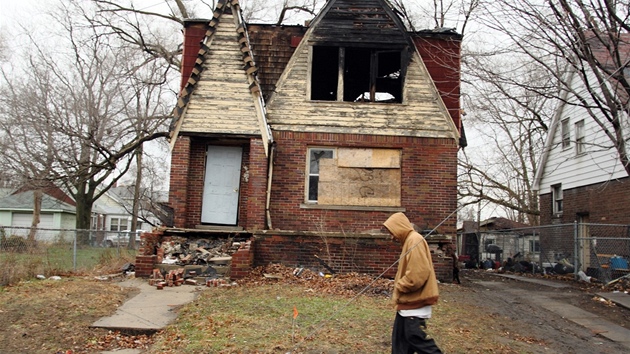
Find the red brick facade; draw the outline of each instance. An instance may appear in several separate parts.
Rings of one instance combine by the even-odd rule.
[[[630,214],[628,208],[630,205],[630,177],[572,189],[563,190],[563,211],[561,215],[553,215],[552,206],[551,193],[540,194],[540,217],[541,225],[573,223],[579,215],[587,218],[587,222],[594,223],[617,224],[630,224]]]
[[[318,269],[323,272],[327,272],[326,268],[317,260],[316,255],[335,271],[340,273],[355,272],[365,274],[382,275],[387,278],[394,278],[397,268],[395,264],[401,252],[401,246],[391,241],[387,235],[368,237],[364,235],[360,237],[350,237],[335,235],[294,234],[276,233],[272,232],[264,235],[256,233],[254,244],[254,265],[263,265],[273,263],[278,263],[293,267],[304,267],[310,269]],[[445,258],[434,255],[433,259],[436,275],[440,281],[449,281],[452,276],[452,263],[449,258]]]
[[[358,233],[373,229],[380,229],[381,225],[394,211],[375,208],[369,211],[357,210],[305,209],[300,207],[305,197],[305,176],[308,146],[313,146],[381,148],[402,149],[402,207],[409,219],[421,228],[434,228],[456,208],[456,197],[457,179],[456,170],[457,146],[455,140],[424,138],[380,136],[353,134],[338,134],[274,132],[277,148],[274,160],[273,184],[271,192],[271,216],[273,229],[282,230]],[[455,235],[456,230],[456,217],[451,217],[438,229],[438,233]]]
[[[205,161],[206,149],[208,145],[221,145],[215,140],[185,136],[181,136],[177,141],[172,152],[169,202],[174,211],[174,227],[181,228],[194,228],[201,223],[201,211],[203,194]],[[265,213],[267,181],[267,160],[261,139],[253,138],[248,141],[240,141],[243,148],[238,219],[238,225],[247,230],[259,230],[265,228]]]
[[[396,271],[396,262],[400,254],[401,247],[386,236],[371,236],[351,237],[336,235],[321,235],[293,233],[270,232],[255,234],[251,240],[243,243],[237,252],[232,255],[229,274],[230,279],[240,279],[248,275],[254,267],[270,264],[282,264],[289,267],[300,267],[327,272],[324,266],[317,260],[316,255],[324,262],[339,273],[354,272],[365,274],[381,275],[386,278],[394,278]],[[142,237],[142,246],[136,258],[135,270],[138,277],[149,277],[161,260],[162,255],[156,252],[156,245],[165,237],[158,233],[144,233]],[[438,280],[449,283],[452,278],[452,263],[450,258],[438,256],[436,252],[433,256],[434,269]],[[437,247],[433,243],[432,250]]]

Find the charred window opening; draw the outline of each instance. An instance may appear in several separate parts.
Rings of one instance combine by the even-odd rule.
[[[312,53],[311,82],[311,100],[317,100],[359,102],[402,103],[402,97],[404,74],[404,66],[403,51],[397,50],[379,50],[371,48],[351,48],[314,46]]]
[[[313,47],[313,62],[312,71],[311,100],[320,100],[333,101],[337,100],[338,83],[339,51],[338,47]]]

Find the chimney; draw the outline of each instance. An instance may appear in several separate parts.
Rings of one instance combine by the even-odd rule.
[[[185,86],[191,74],[198,56],[198,53],[201,47],[201,43],[205,36],[208,26],[209,20],[203,19],[188,19],[184,21],[184,28],[183,32],[184,36],[182,56],[180,93]]]
[[[413,33],[412,36],[414,43],[450,114],[458,130],[462,133],[460,98],[460,72],[461,48],[462,36],[454,31],[447,29],[440,29],[436,30],[425,30]]]

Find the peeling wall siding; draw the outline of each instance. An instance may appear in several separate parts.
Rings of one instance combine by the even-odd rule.
[[[269,122],[274,130],[295,130],[318,132],[375,134],[382,135],[418,136],[441,138],[455,138],[450,116],[446,115],[438,96],[430,81],[430,76],[419,62],[421,60],[415,52],[409,65],[405,82],[403,104],[382,104],[350,102],[311,101],[307,96],[308,46],[304,46],[292,67],[286,69],[290,71],[282,87],[278,88],[268,107]]]
[[[253,99],[251,95],[247,76],[243,68],[243,61],[241,53],[233,14],[224,13],[215,33],[211,39],[210,49],[204,63],[204,70],[188,105],[181,131],[186,132],[220,133],[261,135]]]

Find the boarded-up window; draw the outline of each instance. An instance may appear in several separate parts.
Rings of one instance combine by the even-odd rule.
[[[317,197],[316,202],[321,205],[368,206],[401,206],[401,151],[394,149],[376,149],[338,148],[333,158],[323,159],[318,159]],[[314,180],[310,180],[311,185]],[[312,184],[309,189],[313,188]]]

